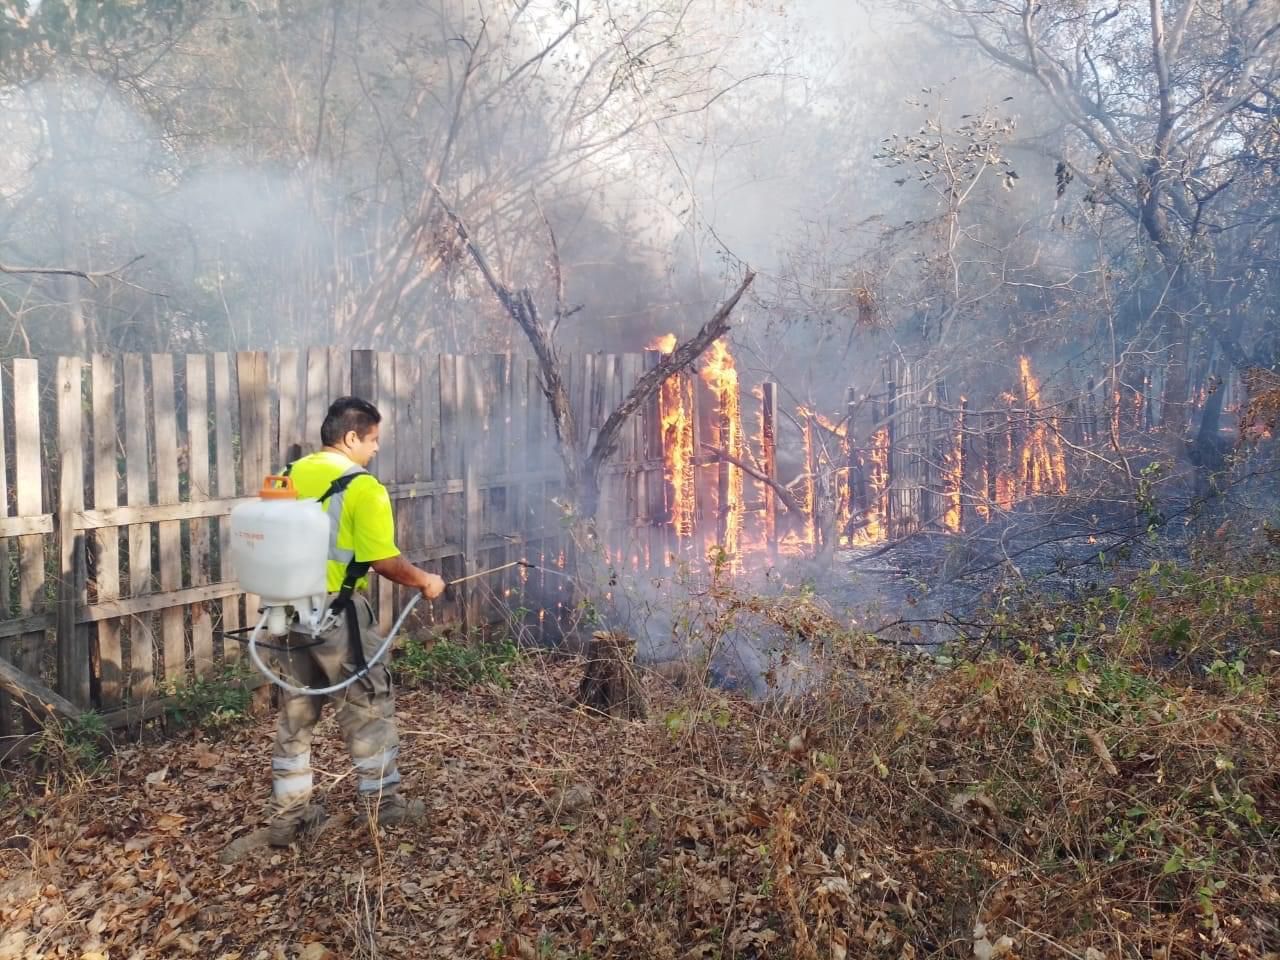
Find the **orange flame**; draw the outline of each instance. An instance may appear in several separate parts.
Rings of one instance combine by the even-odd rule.
[[[945,456],[943,465],[945,509],[943,517],[943,526],[950,532],[961,533],[963,516],[962,503],[963,474],[964,470],[963,447],[964,439],[962,427],[958,423],[953,440],[953,447]],[[961,397],[962,406],[965,398]]]
[[[1000,397],[1008,405],[1007,428],[974,448],[975,460],[970,469],[964,416],[948,427],[941,465],[940,524],[948,532],[962,532],[968,505],[974,517],[990,520],[997,510],[1009,510],[1022,498],[1068,491],[1066,454],[1057,416],[1045,405],[1042,388],[1026,356],[1019,358],[1019,383]],[[876,429],[863,447],[849,421],[836,422],[818,412],[801,407],[797,411],[803,430],[805,480],[799,497],[805,511],[799,530],[784,536],[779,546],[783,552],[802,552],[816,545],[815,511],[819,476],[832,476],[839,542],[850,545],[870,545],[887,541],[891,506],[889,428]],[[665,382],[659,394],[664,465],[673,529],[681,541],[693,538],[697,521],[695,486],[699,464],[694,448],[695,380],[678,375]],[[707,444],[742,462],[752,460],[753,440],[764,450],[763,411],[757,408],[754,436],[744,434],[739,374],[728,347],[719,341],[711,346],[699,374],[715,400],[715,416],[709,419]],[[715,507],[705,515],[718,517],[721,546],[737,568],[743,554],[765,548],[765,522],[753,512],[749,519],[747,492],[766,489],[731,463],[720,476],[728,485],[703,491]],[[674,334],[656,338],[651,347],[668,352],[676,345]],[[920,522],[922,518],[903,517],[899,525]],[[631,555],[633,569],[642,563],[640,556]],[[983,429],[993,428],[989,413]]]
[[[718,446],[736,459],[743,460],[743,446],[739,381],[734,361],[724,341],[715,341],[700,375],[716,398],[719,415]],[[743,478],[741,469],[729,465],[729,485],[725,503],[718,504],[720,515],[725,518],[724,551],[731,556],[740,555],[741,533],[744,513]]]
[[[843,438],[847,436],[847,422],[838,424],[835,423],[821,413],[808,411],[807,408],[801,407],[802,415],[811,416],[826,430],[836,436]]]
[[[647,345],[646,349],[651,350],[655,350],[665,354],[673,352],[677,344],[677,336],[673,333],[668,333],[656,337],[652,342]]]
[[[1052,422],[1055,428],[1050,432],[1044,417],[1040,415],[1040,386],[1031,372],[1029,358],[1022,356],[1019,361],[1028,419],[1032,426],[1021,451],[1021,478],[1025,496],[1053,493],[1066,494],[1065,454],[1060,435],[1056,428],[1056,418]]]
[[[887,427],[883,427],[872,434],[869,452],[869,459],[867,481],[867,497],[868,501],[864,525],[855,534],[851,542],[856,545],[866,545],[882,542],[888,538],[887,517],[887,499],[889,452],[889,437]]]
[[[1015,502],[1015,485],[1014,478],[1006,472],[1002,471],[997,475],[996,492],[996,501],[1001,510],[1010,510]]]
[[[677,536],[683,539],[691,537],[693,532],[694,481],[692,403],[691,388],[684,376],[677,374],[664,382],[660,394],[660,412],[662,428],[662,445],[665,467],[664,476],[670,488],[671,524]],[[651,348],[669,353],[676,346],[675,334],[666,334],[655,339]]]
[[[803,506],[805,513],[804,539],[808,545],[817,545],[817,534],[815,523],[816,488],[813,425],[813,421],[806,408],[800,407],[798,412],[804,419],[804,428],[803,437],[805,453],[804,467],[805,471],[805,492]]]

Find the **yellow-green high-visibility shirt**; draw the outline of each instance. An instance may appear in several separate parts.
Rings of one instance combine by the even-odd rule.
[[[369,563],[398,556],[400,552],[395,543],[393,513],[388,491],[372,474],[363,474],[352,480],[345,490],[337,537],[337,547],[353,551],[356,562]],[[305,456],[294,462],[289,470],[299,499],[317,499],[325,494],[335,479],[357,466],[343,454],[323,450]],[[330,592],[336,592],[341,588],[346,572],[346,564],[329,559],[327,569],[327,585]],[[367,578],[360,578],[356,589],[367,587]]]

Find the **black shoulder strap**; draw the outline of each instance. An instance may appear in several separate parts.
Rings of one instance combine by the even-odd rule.
[[[371,564],[353,559],[348,563],[341,588],[331,604],[331,609],[343,615],[347,626],[350,650],[353,662],[357,669],[357,675],[365,675],[369,669],[364,653],[356,608],[352,597],[357,583],[370,569]],[[357,477],[368,474],[367,470],[359,469],[342,474],[334,480],[318,501],[323,504],[332,497],[343,492]]]
[[[367,470],[360,469],[343,474],[336,478],[325,492],[319,499],[319,503],[324,503],[331,497],[341,493],[357,478],[364,475],[369,475]]]

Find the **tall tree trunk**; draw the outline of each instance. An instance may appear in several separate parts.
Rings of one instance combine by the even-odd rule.
[[[1221,416],[1225,399],[1225,374],[1228,375],[1233,364],[1224,352],[1220,351],[1213,372],[1217,374],[1216,387],[1207,399],[1195,440],[1192,446],[1191,457],[1197,469],[1198,486],[1205,488],[1212,474],[1221,470],[1225,462],[1228,445],[1222,442],[1220,435]],[[1236,308],[1231,311],[1229,335],[1232,340],[1238,342],[1243,330],[1244,318],[1244,309]]]
[[[1168,343],[1166,356],[1167,360],[1162,421],[1163,427],[1171,442],[1181,442],[1187,433],[1190,421],[1190,376],[1191,332],[1184,318],[1171,310],[1164,326]]]

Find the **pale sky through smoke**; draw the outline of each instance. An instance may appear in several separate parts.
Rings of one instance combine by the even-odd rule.
[[[663,247],[684,240],[711,251],[723,244],[732,255],[758,266],[775,266],[781,240],[797,220],[818,216],[831,208],[838,171],[822,167],[824,155],[807,141],[820,123],[842,123],[877,105],[882,116],[888,101],[899,102],[912,88],[916,66],[908,59],[885,56],[900,37],[890,19],[873,17],[863,5],[845,0],[799,0],[780,7],[717,4],[714,0],[703,0],[689,8],[688,23],[706,31],[706,42],[719,51],[718,91],[727,89],[706,112],[653,123],[649,152],[619,152],[608,159],[627,174],[603,190],[604,204],[641,211]],[[640,90],[640,102],[651,118],[661,114],[661,103]],[[864,145],[898,130],[867,131],[860,138]],[[541,0],[547,15],[558,9],[555,0]],[[884,69],[888,62],[901,67],[901,76]],[[862,66],[871,61],[879,66],[871,73]],[[863,215],[879,212],[871,201]],[[579,41],[570,37],[568,48],[577,50]],[[851,80],[862,83],[850,91]]]
[[[531,189],[545,203],[571,255],[568,292],[601,317],[644,316],[657,303],[678,322],[692,322],[746,264],[776,276],[787,270],[799,238],[816,228],[837,240],[873,214],[888,216],[913,190],[886,190],[887,172],[871,159],[877,142],[919,124],[903,103],[928,74],[946,67],[915,55],[914,42],[888,15],[849,0],[799,0],[785,4],[691,0],[582,0],[588,20],[511,90],[503,79],[565,30],[573,15],[556,0],[536,0],[500,25],[499,14],[516,6],[449,0],[438,8],[456,19],[443,21],[406,0],[375,6],[383,19],[345,35],[328,93],[324,150],[314,149],[328,18],[306,8],[268,17],[272,4],[209,18],[153,64],[145,98],[103,82],[72,62],[26,85],[11,87],[0,106],[0,126],[12,148],[0,158],[0,200],[30,196],[10,231],[13,258],[31,262],[75,261],[96,269],[145,254],[136,276],[168,298],[160,307],[143,303],[149,326],[167,309],[203,319],[164,327],[229,330],[238,347],[277,337],[313,336],[278,318],[298,304],[326,319],[313,327],[315,339],[332,335],[329,318],[350,309],[368,288],[424,173],[436,166],[464,53],[456,36],[479,31],[479,13],[491,13],[484,68],[471,89],[500,94],[470,114],[441,187],[462,196],[479,188],[501,198],[516,223]],[[546,274],[541,230],[503,231],[484,218],[476,222],[503,257],[513,283],[539,284]],[[618,72],[618,31],[625,27],[650,44],[671,30],[635,77]],[[60,203],[84,239],[72,243],[49,226]],[[583,79],[604,109],[575,110],[573,96]],[[365,84],[380,77],[385,89],[374,124]],[[103,322],[122,339],[140,323],[131,315]],[[279,71],[282,89],[237,95]],[[51,115],[64,135],[59,158],[50,149]],[[597,152],[589,141],[613,131],[622,139]],[[227,24],[234,30],[230,44],[212,40]],[[452,297],[479,295],[460,284]],[[450,324],[443,308],[430,322]],[[419,303],[414,323],[431,310]]]

